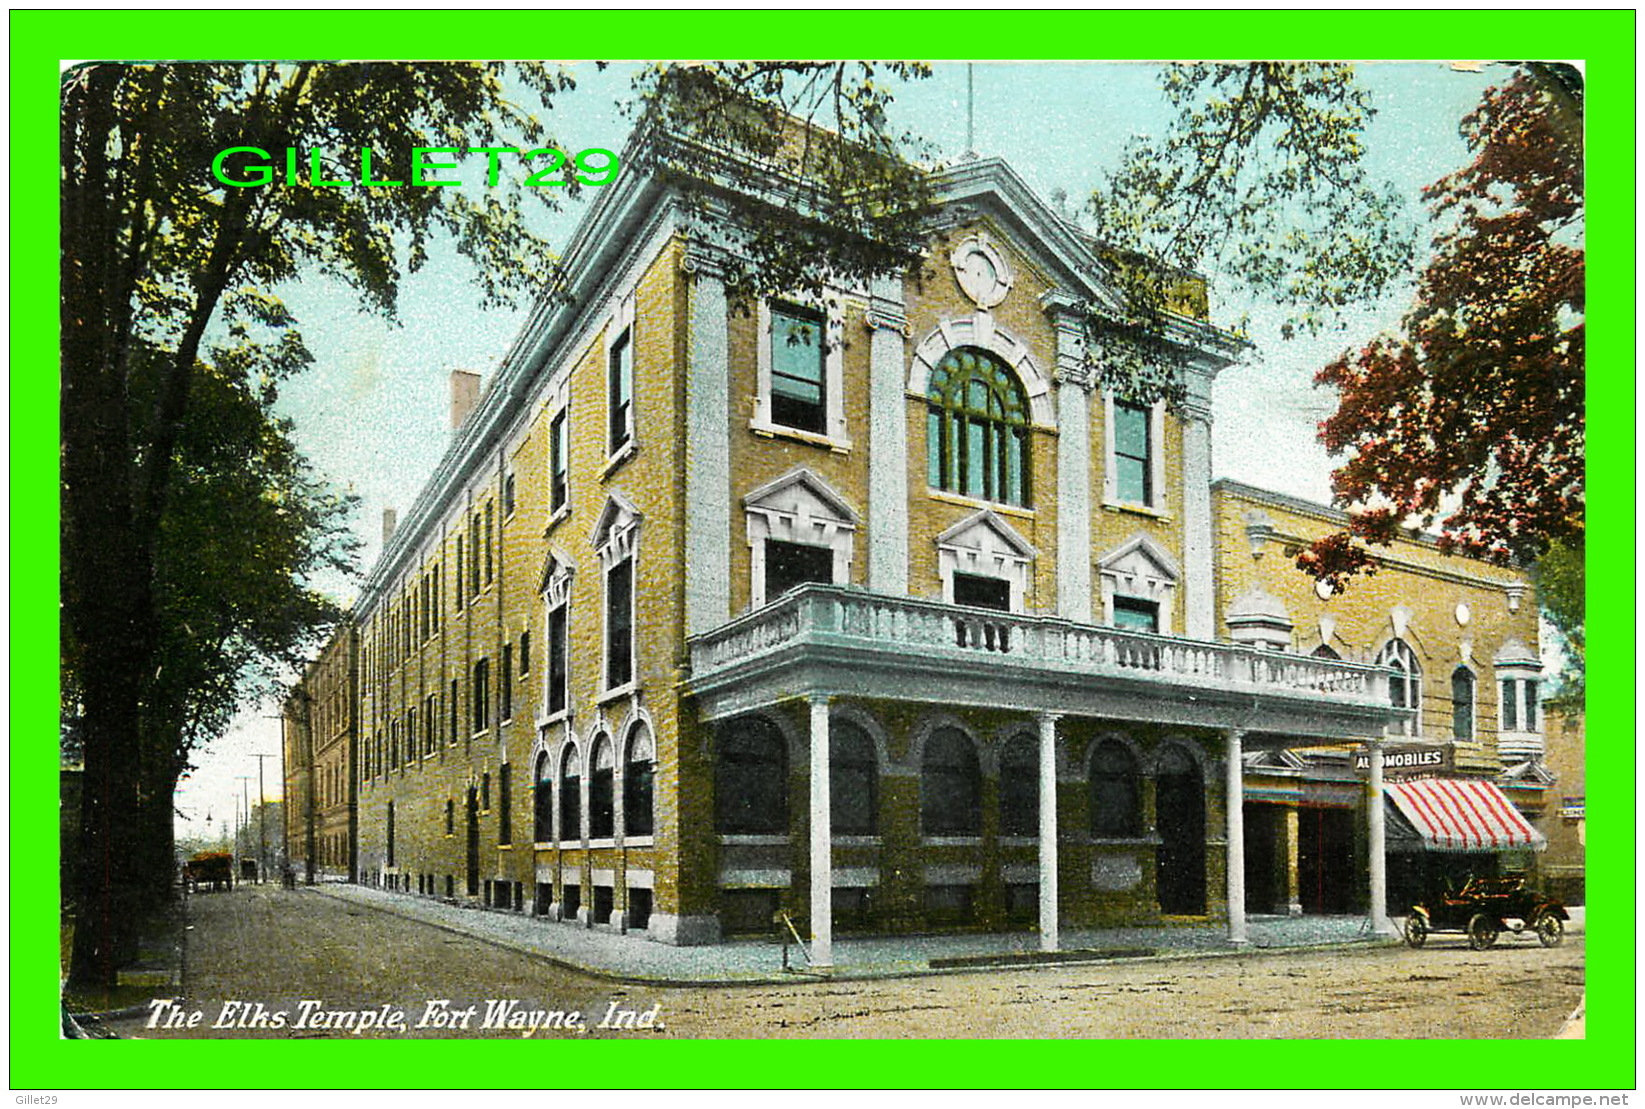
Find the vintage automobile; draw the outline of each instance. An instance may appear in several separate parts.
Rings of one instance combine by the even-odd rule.
[[[1504,929],[1517,935],[1530,928],[1545,948],[1560,945],[1569,914],[1560,902],[1525,887],[1522,875],[1497,878],[1469,877],[1460,888],[1449,888],[1437,897],[1411,907],[1404,928],[1404,940],[1412,947],[1421,947],[1431,932],[1463,932],[1474,950],[1489,948]]]
[[[191,893],[196,893],[208,888],[214,891],[233,889],[233,856],[227,852],[213,852],[207,851],[195,854],[184,866],[185,891]]]

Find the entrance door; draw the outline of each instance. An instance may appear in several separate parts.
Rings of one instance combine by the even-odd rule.
[[[1346,914],[1352,910],[1353,882],[1356,873],[1353,863],[1353,813],[1345,809],[1316,809],[1304,808],[1299,811],[1298,867],[1300,899],[1304,912],[1312,914]]]
[[[1283,911],[1280,903],[1285,893],[1282,881],[1284,861],[1280,856],[1280,847],[1283,842],[1281,832],[1286,810],[1279,805],[1246,803],[1243,816],[1245,859],[1245,908],[1248,913],[1271,913]]]
[[[1156,881],[1159,905],[1163,913],[1175,915],[1197,915],[1205,912],[1205,797],[1202,776],[1196,763],[1180,747],[1171,746],[1162,753],[1156,784],[1157,828],[1162,841],[1156,852]]]
[[[480,889],[480,841],[477,798],[475,788],[469,787],[466,798],[467,874],[467,892],[469,896],[478,896]]]

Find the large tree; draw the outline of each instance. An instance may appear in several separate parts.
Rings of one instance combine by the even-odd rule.
[[[1127,312],[1116,316],[1093,315],[1090,328],[1104,385],[1140,400],[1181,399],[1180,348],[1164,340],[1172,315],[1204,315],[1204,292],[1183,279],[1196,271],[1210,275],[1224,291],[1251,294],[1287,311],[1283,333],[1314,332],[1340,322],[1342,309],[1375,300],[1408,274],[1414,234],[1397,189],[1369,177],[1364,164],[1363,134],[1375,112],[1369,96],[1347,64],[1263,62],[1172,65],[1160,77],[1170,117],[1162,135],[1133,137],[1117,167],[1090,200],[1097,235],[1111,252],[1112,276],[1126,296]]]
[[[518,176],[504,177],[482,202],[449,188],[264,185],[232,188],[211,174],[212,161],[229,146],[261,147],[280,167],[288,147],[321,181],[358,180],[362,147],[379,153],[378,180],[414,147],[549,145],[537,116],[512,103],[497,65],[88,65],[68,74],[62,92],[62,552],[65,685],[77,693],[85,782],[76,887],[77,920],[71,975],[88,984],[109,984],[141,907],[166,890],[170,867],[131,847],[152,834],[157,807],[168,812],[179,766],[174,749],[146,748],[143,721],[176,716],[154,684],[174,647],[161,575],[168,512],[191,497],[183,443],[208,373],[224,375],[233,386],[262,391],[308,359],[290,316],[270,289],[306,271],[324,271],[353,286],[366,308],[392,315],[401,272],[423,263],[433,234],[447,234],[476,262],[481,293],[492,302],[548,282],[547,249],[524,225]],[[570,83],[556,71],[525,66],[515,84],[546,102]],[[214,334],[258,357],[202,360]],[[551,203],[554,190],[533,193]]]
[[[1436,226],[1432,257],[1398,333],[1378,338],[1323,368],[1316,380],[1340,391],[1339,409],[1320,428],[1326,447],[1349,458],[1333,475],[1337,500],[1351,509],[1350,531],[1324,539],[1299,555],[1299,566],[1340,590],[1354,573],[1376,566],[1364,543],[1385,544],[1405,526],[1438,531],[1441,548],[1501,563],[1531,564],[1556,542],[1580,562],[1584,538],[1585,374],[1582,137],[1579,85],[1568,71],[1538,66],[1519,69],[1509,81],[1489,90],[1461,127],[1473,160],[1424,191]]]

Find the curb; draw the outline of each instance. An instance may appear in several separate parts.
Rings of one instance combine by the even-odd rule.
[[[690,978],[624,973],[550,954],[504,938],[490,936],[402,911],[399,907],[360,900],[315,886],[315,891],[341,902],[367,908],[455,935],[468,938],[560,968],[621,984],[671,988],[715,988],[801,984],[823,982],[874,981],[970,973],[982,968],[975,966],[913,966],[897,969],[856,971],[836,968],[831,972],[795,970],[785,974],[760,973],[738,978]],[[1130,964],[1212,958],[1256,958],[1282,954],[1332,951],[1355,954],[1401,945],[1399,938],[1367,935],[1348,940],[1281,946],[1245,946],[1221,950],[1157,950],[1150,957],[1116,957],[1108,951],[1060,952],[1048,959],[1026,958],[1020,952],[999,956],[1023,961],[988,969],[1029,970],[1076,965]]]

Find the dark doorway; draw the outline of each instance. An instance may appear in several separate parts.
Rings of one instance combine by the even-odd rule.
[[[467,790],[466,801],[467,873],[467,892],[469,896],[477,896],[480,891],[480,840],[477,797],[475,789],[471,787]]]
[[[1245,890],[1245,908],[1248,913],[1273,913],[1285,911],[1281,903],[1285,895],[1282,879],[1285,863],[1280,851],[1284,842],[1281,832],[1286,810],[1279,805],[1246,803],[1244,808]]]
[[[1352,911],[1353,886],[1356,873],[1353,863],[1353,812],[1346,809],[1301,808],[1299,812],[1298,868],[1300,900],[1305,914],[1345,914]]]
[[[1197,915],[1205,912],[1205,796],[1202,776],[1194,760],[1178,746],[1166,748],[1161,757],[1156,785],[1157,828],[1162,841],[1156,852],[1158,902],[1163,913],[1175,915]]]

